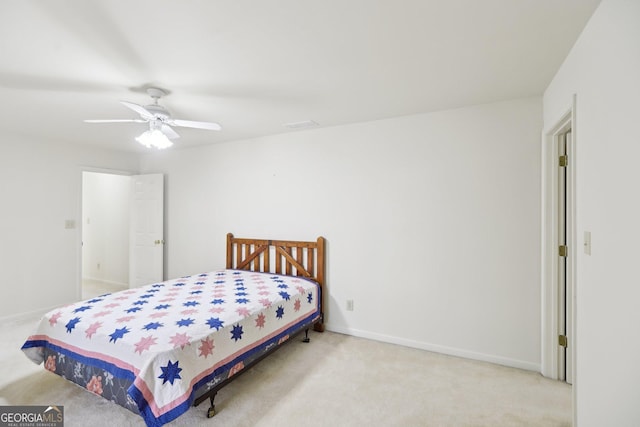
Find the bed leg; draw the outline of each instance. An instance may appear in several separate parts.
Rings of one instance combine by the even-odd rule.
[[[310,341],[310,337],[309,339],[308,334],[309,329],[307,329],[309,328],[305,329],[305,336],[302,341],[302,342],[307,343],[311,342]]]
[[[214,394],[210,395],[210,399],[211,405],[207,412],[207,418],[212,418],[215,414],[215,407],[214,400],[217,393],[212,393]]]

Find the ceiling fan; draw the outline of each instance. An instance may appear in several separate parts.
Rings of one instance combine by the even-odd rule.
[[[147,147],[166,148],[174,144],[169,139],[175,139],[180,137],[177,132],[173,130],[172,126],[202,129],[209,130],[220,130],[221,126],[218,123],[194,121],[178,119],[173,119],[167,109],[157,102],[161,97],[165,96],[169,93],[162,89],[154,87],[149,87],[146,91],[149,96],[153,99],[153,103],[145,106],[125,101],[119,101],[126,107],[136,112],[140,115],[140,119],[117,119],[95,120],[83,120],[88,123],[115,123],[124,122],[149,123],[149,130],[140,135],[136,140]]]

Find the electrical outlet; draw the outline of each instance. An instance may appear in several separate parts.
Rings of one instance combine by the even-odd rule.
[[[349,311],[354,311],[354,301],[350,299],[346,301],[346,310]]]

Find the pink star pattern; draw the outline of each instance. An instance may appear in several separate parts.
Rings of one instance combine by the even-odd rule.
[[[57,320],[61,317],[62,313],[60,312],[58,312],[51,316],[51,317],[49,320],[50,325],[53,326],[57,323]]]
[[[251,314],[248,308],[244,307],[240,307],[236,309],[236,311],[239,315],[243,317],[247,317]]]
[[[163,317],[168,315],[169,313],[165,311],[161,312],[156,312],[149,315],[149,317],[154,319]]]
[[[209,312],[218,314],[224,312],[224,308],[222,307],[214,307],[210,309]]]
[[[266,318],[264,314],[262,313],[261,313],[257,316],[256,321],[256,327],[261,328],[263,328],[265,325]]]
[[[135,319],[135,316],[126,316],[116,319],[117,322],[122,323],[132,321],[130,320]]]
[[[271,302],[268,298],[263,298],[258,301],[265,307],[267,307],[271,306],[272,303]]]
[[[294,309],[296,312],[300,310],[301,306],[301,304],[300,299],[296,299],[295,303],[294,304]]]
[[[183,350],[186,345],[190,345],[190,337],[185,333],[175,333],[177,334],[171,337],[170,338],[170,343],[174,345],[174,349],[179,347]]]
[[[106,311],[102,311],[95,314],[94,315],[93,317],[103,317],[112,313],[112,311],[110,310],[104,310]]]
[[[85,334],[86,338],[91,339],[92,337],[102,325],[102,322],[98,321],[93,323],[86,329]]]
[[[146,350],[148,351],[151,345],[153,345],[157,343],[157,338],[152,336],[146,336],[148,337],[143,337],[136,343],[135,344],[135,351],[142,355],[142,352]]]
[[[199,354],[200,357],[205,357],[205,358],[209,355],[213,354],[214,344],[213,340],[211,338],[207,337],[206,339],[202,340],[201,341],[201,345],[199,348],[200,353]]]

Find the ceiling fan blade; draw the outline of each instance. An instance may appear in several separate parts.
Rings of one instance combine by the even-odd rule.
[[[153,118],[153,114],[148,111],[147,109],[140,105],[126,101],[120,101],[123,105],[138,113],[143,119],[147,120]]]
[[[185,120],[175,119],[171,121],[171,124],[176,126],[202,129],[211,130],[221,130],[221,126],[219,124],[210,122],[205,122],[193,121]]]
[[[161,132],[166,135],[169,139],[175,139],[180,137],[180,135],[172,129],[169,125],[163,124],[160,128]]]
[[[88,120],[84,120],[84,122],[89,123],[113,123],[126,122],[145,123],[146,121],[147,120],[137,119],[115,119],[99,120],[101,119],[96,120],[90,119],[86,119]]]

